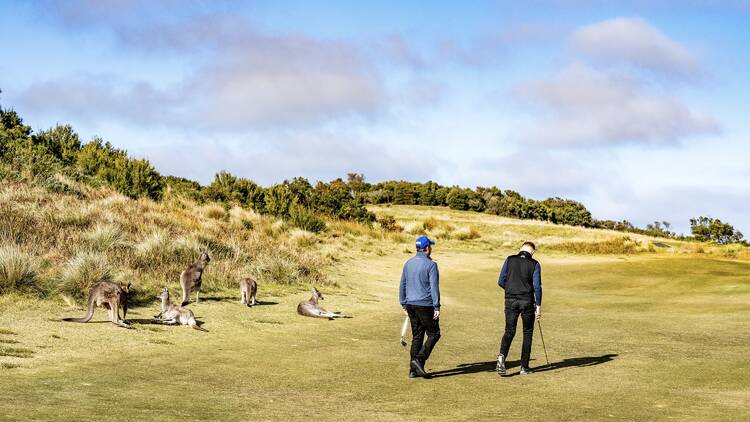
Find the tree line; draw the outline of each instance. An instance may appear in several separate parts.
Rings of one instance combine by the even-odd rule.
[[[641,229],[628,221],[597,220],[584,205],[577,201],[555,197],[542,200],[527,198],[512,190],[502,190],[496,187],[478,187],[474,189],[456,186],[444,186],[431,181],[423,182],[391,181],[368,183],[363,174],[349,173],[346,178],[312,184],[307,179],[299,177],[266,187],[261,186],[251,180],[235,176],[225,171],[218,172],[211,183],[205,186],[185,178],[161,175],[148,160],[130,157],[126,152],[97,137],[84,144],[70,125],[59,125],[35,134],[14,110],[0,107],[0,161],[5,165],[0,170],[0,176],[21,178],[42,183],[52,190],[65,190],[65,185],[56,181],[55,175],[60,174],[95,185],[104,184],[131,198],[144,197],[159,201],[167,191],[200,202],[211,201],[248,207],[260,213],[280,217],[303,229],[318,233],[326,228],[324,217],[372,224],[377,218],[366,208],[366,204],[390,204],[444,206],[455,210],[472,211],[514,218],[547,221],[558,224],[623,231],[668,238],[685,238],[670,231],[670,223],[657,221]],[[701,216],[691,220],[691,230],[695,240],[728,243],[743,242],[743,235],[729,224],[709,217]]]

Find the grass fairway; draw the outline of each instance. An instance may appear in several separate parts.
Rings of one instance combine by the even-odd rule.
[[[510,353],[510,377],[501,378],[493,372],[502,323],[502,293],[495,283],[502,258],[513,250],[476,241],[438,244],[434,256],[440,265],[443,300],[442,338],[426,368],[436,375],[432,380],[407,380],[407,351],[397,343],[403,317],[397,302],[397,283],[408,245],[382,241],[368,241],[367,251],[353,250],[329,274],[342,287],[326,290],[325,308],[355,314],[355,319],[332,321],[301,318],[294,313],[298,302],[310,296],[302,291],[269,298],[260,285],[261,305],[251,309],[239,305],[236,291],[220,291],[207,295],[215,300],[189,305],[210,332],[137,323],[132,331],[105,323],[74,324],[58,322],[61,317],[82,314],[56,302],[0,296],[0,388],[3,394],[0,420],[125,420],[134,419],[187,420],[293,420],[311,417],[322,420],[490,419],[587,420],[747,420],[750,398],[750,330],[750,263],[694,254],[642,254],[626,256],[578,256],[540,253],[544,286],[543,327],[551,364],[546,366],[537,331],[531,363],[538,372],[528,377],[516,376],[520,351],[520,329]],[[128,318],[147,319],[157,312],[156,298],[152,306],[133,309]],[[94,321],[104,321],[105,313],[99,308]]]

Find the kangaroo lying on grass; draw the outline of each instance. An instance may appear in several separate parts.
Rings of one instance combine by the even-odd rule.
[[[252,306],[257,304],[256,296],[257,294],[257,285],[256,281],[251,278],[245,278],[240,280],[240,303],[248,306]]]
[[[338,318],[353,318],[349,315],[344,315],[337,313],[328,311],[324,309],[318,304],[318,300],[323,300],[324,298],[322,294],[317,289],[313,287],[312,292],[312,297],[306,301],[300,302],[297,308],[298,315],[320,318],[327,318],[331,320]]]
[[[182,306],[188,305],[189,300],[189,296],[194,288],[196,291],[196,298],[195,302],[199,303],[199,292],[202,281],[202,274],[205,268],[211,259],[205,249],[201,254],[199,260],[192,264],[180,274],[180,283],[183,291],[182,302]]]
[[[194,329],[207,332],[209,330],[199,327],[195,319],[194,314],[190,309],[183,308],[171,303],[168,289],[165,286],[160,295],[156,296],[156,298],[161,299],[161,312],[154,317],[161,322],[168,324],[180,325],[187,325]]]
[[[89,289],[88,306],[87,314],[82,318],[63,318],[64,321],[84,323],[91,321],[95,308],[102,305],[108,309],[109,317],[113,324],[126,328],[131,328],[124,322],[127,312],[127,295],[131,286],[130,282],[125,286],[106,281],[102,281],[95,284]],[[123,319],[120,319],[119,312],[121,306],[123,310]]]

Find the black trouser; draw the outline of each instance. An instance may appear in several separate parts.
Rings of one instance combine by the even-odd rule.
[[[505,298],[505,331],[501,342],[500,353],[507,358],[510,346],[516,331],[516,327],[519,315],[521,316],[523,327],[523,341],[521,359],[521,366],[525,368],[529,367],[534,325],[535,313],[535,302],[531,299],[521,299]]]
[[[434,311],[433,307],[410,305],[406,305],[406,310],[410,320],[413,336],[410,356],[412,360],[417,359],[424,365],[441,336],[438,320],[433,319]],[[427,333],[427,341],[423,339]]]

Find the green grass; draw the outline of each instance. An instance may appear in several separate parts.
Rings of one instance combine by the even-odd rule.
[[[750,335],[750,262],[743,261],[749,250],[630,236],[640,245],[636,251],[622,242],[623,234],[428,207],[372,207],[379,214],[392,215],[404,233],[390,232],[349,222],[334,222],[324,234],[294,231],[236,208],[220,216],[218,209],[202,208],[208,219],[200,220],[181,208],[110,197],[87,211],[87,222],[63,238],[88,247],[79,252],[73,244],[47,252],[43,246],[58,244],[30,229],[24,253],[42,256],[53,265],[41,269],[45,277],[59,276],[65,287],[97,278],[105,259],[116,265],[111,277],[117,281],[131,275],[138,283],[138,304],[127,313],[135,329],[125,330],[107,322],[105,309],[97,309],[92,324],[61,323],[60,318],[85,314],[83,308],[72,308],[56,295],[43,299],[23,291],[0,294],[0,391],[4,392],[0,420],[117,420],[428,420],[504,419],[561,420],[743,420],[750,394],[748,348]],[[532,366],[542,369],[530,377],[498,377],[493,371],[502,325],[502,291],[495,285],[503,257],[515,252],[524,239],[539,243],[545,290],[542,322],[551,365],[546,368],[539,338],[535,333]],[[407,380],[408,352],[397,343],[403,316],[397,301],[397,285],[404,260],[413,252],[413,232],[425,231],[439,239],[434,256],[439,263],[444,307],[441,319],[443,336],[427,366],[439,376],[429,380]],[[146,323],[158,310],[154,288],[167,283],[174,288],[182,265],[174,260],[206,244],[218,251],[205,273],[203,302],[189,305],[208,332]],[[355,315],[354,319],[331,321],[297,317],[296,304],[310,296],[304,289],[313,283],[325,293],[324,308]],[[261,305],[251,308],[240,304],[234,277],[242,272],[259,278]],[[139,209],[138,224],[122,216],[103,226],[97,213],[125,214]],[[510,356],[510,374],[517,374],[521,340],[516,338]],[[6,194],[24,198],[36,195],[8,190]],[[647,248],[654,241],[666,242],[671,247]],[[253,229],[244,228],[242,219],[253,219]],[[20,221],[15,211],[0,215]],[[46,222],[43,208],[33,214]],[[77,255],[88,258],[76,264]]]
[[[199,333],[188,328],[136,324],[134,330],[124,330],[107,323],[74,324],[55,321],[61,317],[80,314],[51,301],[0,299],[0,326],[9,328],[33,355],[23,358],[1,357],[4,369],[0,386],[8,398],[0,416],[10,419],[38,418],[75,420],[95,413],[99,419],[284,420],[303,419],[311,413],[324,420],[481,419],[495,418],[561,420],[740,420],[746,413],[750,387],[747,346],[750,342],[750,264],[707,257],[661,256],[610,257],[540,256],[545,275],[544,332],[553,368],[527,377],[498,377],[492,370],[502,324],[501,296],[495,280],[501,262],[497,253],[458,248],[436,249],[435,257],[441,268],[443,296],[442,337],[427,368],[446,375],[429,380],[407,380],[407,352],[396,343],[402,317],[396,301],[398,275],[405,255],[394,247],[392,253],[351,256],[330,275],[343,286],[329,293],[323,306],[355,314],[355,319],[330,322],[296,316],[296,302],[308,298],[306,293],[268,297],[261,288],[260,300],[271,304],[248,308],[237,303],[232,290],[214,296],[225,299],[190,305],[210,333]],[[149,318],[158,309],[155,304],[128,313],[134,319]],[[536,336],[532,366],[544,366],[544,358]],[[511,373],[517,372],[518,340],[511,349]],[[94,321],[104,321],[105,313],[99,309]]]

